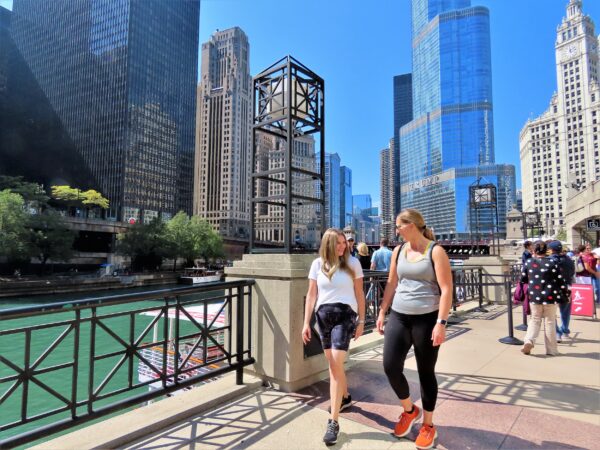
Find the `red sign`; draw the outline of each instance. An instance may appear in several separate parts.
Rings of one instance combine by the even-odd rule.
[[[593,289],[593,285],[573,284],[571,287],[571,314],[574,315],[591,317],[595,316],[595,310]]]

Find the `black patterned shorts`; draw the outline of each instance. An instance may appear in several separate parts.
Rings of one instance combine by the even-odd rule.
[[[356,328],[357,315],[349,305],[340,303],[333,304],[325,304],[319,307],[316,313],[316,323],[323,349],[332,349],[348,351],[350,340],[354,335]]]

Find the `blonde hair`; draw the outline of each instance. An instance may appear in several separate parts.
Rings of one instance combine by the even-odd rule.
[[[337,255],[336,247],[338,240],[338,236],[342,236],[347,244],[346,238],[344,234],[341,230],[334,228],[329,228],[323,235],[319,251],[319,255],[322,261],[322,271],[328,278],[330,280],[338,269],[347,272],[353,280],[355,275],[349,265],[350,253],[347,245],[345,247],[344,253],[341,257]]]
[[[411,223],[415,225],[419,230],[421,230],[425,238],[433,241],[435,240],[435,236],[433,232],[430,228],[426,226],[425,221],[422,215],[417,209],[407,208],[400,212],[400,213],[397,217],[401,222],[406,224]]]
[[[360,242],[357,247],[358,253],[362,256],[368,256],[369,254],[369,250],[367,244],[363,242]]]

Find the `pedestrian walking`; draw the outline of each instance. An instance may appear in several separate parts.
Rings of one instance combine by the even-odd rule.
[[[528,283],[528,293],[531,311],[531,320],[527,330],[524,344],[521,349],[522,353],[529,355],[540,332],[542,321],[544,322],[544,335],[546,354],[554,356],[559,354],[556,339],[556,304],[562,301],[563,292],[567,287],[561,270],[554,258],[546,256],[547,244],[540,240],[534,247],[534,257],[527,260],[522,272],[521,283]]]
[[[566,289],[562,290],[561,300],[558,304],[559,313],[561,321],[561,325],[556,324],[557,343],[562,342],[562,336],[569,337],[570,333],[569,325],[571,313],[570,292],[570,287],[573,281],[575,273],[575,266],[572,259],[563,253],[562,245],[560,241],[556,240],[549,243],[548,247],[551,252],[551,256],[555,261],[559,267],[563,276]]]
[[[387,238],[382,238],[380,241],[380,248],[373,253],[371,260],[371,270],[386,271],[387,273],[390,269],[392,255],[392,251],[388,248],[389,242]]]
[[[350,255],[348,246],[345,236],[341,230],[330,228],[324,234],[320,245],[319,256],[312,262],[309,274],[309,286],[306,298],[304,322],[302,333],[303,342],[307,344],[311,338],[310,320],[314,309],[316,317],[316,324],[324,352],[329,364],[330,382],[330,415],[323,440],[327,446],[336,444],[339,431],[338,417],[340,411],[350,406],[352,400],[348,391],[344,365],[351,338],[357,339],[362,335],[365,321],[365,300],[363,290],[363,272],[358,260]]]
[[[358,254],[358,258],[360,263],[363,270],[369,270],[370,268],[371,262],[370,264],[371,258],[369,255],[369,250],[367,244],[363,242],[362,242],[357,245]]]
[[[355,240],[353,235],[349,233],[345,234],[346,239],[349,250],[351,256],[356,257],[357,257],[357,249],[355,245]]]
[[[434,445],[438,434],[433,422],[433,416],[438,393],[438,386],[435,371],[440,345],[445,341],[445,329],[452,300],[452,278],[449,260],[443,248],[435,244],[432,230],[427,227],[421,214],[416,209],[405,209],[396,218],[396,229],[402,237],[405,243],[394,250],[387,284],[376,324],[378,332],[384,335],[384,347],[383,364],[386,375],[401,404],[403,410],[393,432],[396,437],[408,436],[415,422],[423,416],[423,424],[415,443],[418,449],[428,449]],[[403,371],[407,354],[413,345],[421,388],[422,408],[414,404],[410,397],[409,386]],[[391,305],[391,310],[385,324],[386,314]]]
[[[578,276],[587,277],[589,278],[589,284],[593,285],[594,294],[596,302],[600,304],[600,283],[598,278],[599,274],[597,270],[597,265],[598,259],[592,251],[591,243],[590,245],[589,243],[584,246],[580,246],[580,257],[583,263],[584,269]]]

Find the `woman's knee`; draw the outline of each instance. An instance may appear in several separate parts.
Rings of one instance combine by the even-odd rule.
[[[387,357],[389,358],[384,357],[383,362],[384,371],[387,376],[394,376],[395,374],[402,373],[404,368],[404,360],[397,357]]]

